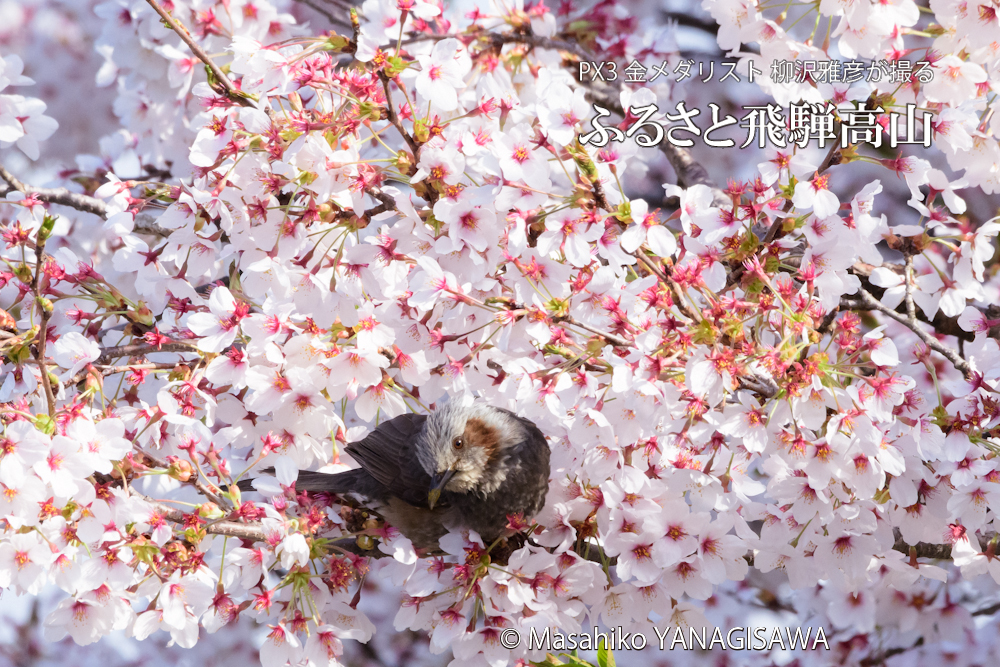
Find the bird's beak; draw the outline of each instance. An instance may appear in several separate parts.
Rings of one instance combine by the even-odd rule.
[[[456,470],[451,469],[441,473],[435,474],[432,478],[431,484],[428,495],[428,504],[430,509],[433,509],[437,503],[444,488],[456,473]]]

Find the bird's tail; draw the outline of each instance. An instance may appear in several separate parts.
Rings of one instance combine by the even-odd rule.
[[[361,477],[365,475],[364,471],[360,469],[355,469],[333,474],[311,471],[300,471],[296,483],[296,491],[303,491],[335,493],[340,494],[358,490]],[[253,491],[252,480],[241,480],[237,485],[241,491]],[[273,474],[273,468],[269,468],[260,472],[267,474]]]

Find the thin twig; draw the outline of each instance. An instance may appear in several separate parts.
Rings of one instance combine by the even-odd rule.
[[[894,310],[887,307],[880,302],[869,292],[862,288],[858,292],[860,301],[871,308],[884,314],[902,324],[911,330],[931,349],[946,357],[963,375],[968,376],[971,370],[968,362],[961,358],[958,352],[951,348],[947,347],[924,331],[914,319],[913,323],[907,316],[899,314]]]
[[[382,203],[373,208],[365,211],[364,216],[369,219],[383,212],[396,210],[396,203],[393,197],[377,188],[371,187],[367,187],[363,190],[371,196]]]
[[[491,33],[482,31],[454,34],[438,33],[422,34],[402,40],[401,45],[406,45],[428,41],[439,41],[450,38],[467,39],[471,37],[485,40],[496,47],[500,47],[505,44],[518,43],[528,45],[534,48],[539,48],[569,52],[584,60],[591,60],[594,56],[583,49],[580,45],[573,42],[557,38],[540,37],[533,34],[515,33]],[[387,44],[382,47],[386,51],[395,44]]]
[[[223,500],[216,492],[209,488],[206,484],[196,477],[186,483],[191,484],[200,492],[215,503],[221,508],[227,507],[229,503]],[[135,450],[151,462],[158,468],[168,469],[170,465],[168,462],[153,455],[142,449],[137,443],[133,445]]]
[[[415,161],[418,159],[419,145],[411,135],[404,128],[397,114],[393,103],[389,84],[391,80],[384,71],[379,71],[379,76],[382,82],[386,101],[386,109],[389,122],[394,126],[404,139],[411,150]]]
[[[613,345],[619,347],[632,347],[634,344],[616,335],[607,333],[583,323],[569,316],[553,317],[553,322],[560,323],[564,322],[604,338]]]
[[[815,330],[819,336],[819,340],[829,332],[840,310],[839,304],[826,314],[821,322],[819,327]],[[802,349],[798,359],[799,363],[803,363],[808,357],[811,346],[807,346]]]
[[[56,405],[55,397],[49,377],[46,359],[47,328],[51,314],[51,303],[48,309],[44,306],[44,297],[42,293],[40,279],[44,264],[44,249],[47,239],[42,233],[44,228],[39,229],[35,250],[36,258],[35,272],[32,278],[31,288],[41,315],[38,335],[36,339],[36,347],[42,384],[46,398],[49,417],[55,419]]]
[[[905,301],[907,316],[912,328],[918,326],[913,297],[913,288],[914,284],[913,277],[913,256],[908,251],[905,258],[905,272],[904,276],[905,286]]]
[[[663,283],[667,285],[671,293],[674,303],[682,314],[689,319],[695,322],[701,322],[703,319],[699,313],[687,306],[683,295],[677,282],[658,267],[647,257],[641,251],[637,251],[634,256],[649,270],[660,279]]]
[[[971,612],[972,616],[990,616],[994,614],[1000,610],[1000,602],[982,608],[975,611]]]
[[[181,39],[191,49],[192,53],[208,67],[229,98],[241,106],[257,108],[254,102],[247,98],[247,94],[239,90],[198,44],[193,38],[185,26],[175,19],[155,0],[147,0],[148,4],[159,14],[164,21]]]
[[[65,188],[41,188],[22,182],[14,176],[4,167],[0,164],[0,177],[9,184],[10,188],[0,194],[4,195],[11,191],[17,191],[43,202],[66,206],[73,208],[80,211],[94,214],[107,219],[108,213],[107,204],[100,199],[79,193],[75,193]],[[134,219],[133,231],[165,237],[169,236],[172,231],[158,225],[153,217],[146,213],[138,213]]]
[[[350,12],[352,9],[356,9],[351,3],[346,0],[323,0],[325,4],[334,6],[346,12]]]
[[[131,372],[137,370],[161,370],[172,369],[176,367],[176,362],[163,362],[151,363],[142,363],[130,365],[101,366],[96,368],[102,376],[112,375],[120,373]]]
[[[958,323],[958,318],[945,316],[939,309],[933,318],[929,318],[917,304],[916,309],[916,320],[929,324],[935,333],[956,337],[960,340],[969,341],[974,340],[975,334],[962,328]],[[856,262],[848,271],[861,279],[863,287],[877,297],[883,288],[871,284],[870,279],[873,271],[878,267],[862,262]],[[983,318],[989,321],[1000,321],[1000,307],[993,305],[985,307],[976,307],[982,314]],[[870,309],[854,300],[844,297],[841,301],[841,309],[864,310]],[[905,266],[885,261],[881,266],[901,276],[905,275]],[[986,333],[990,337],[1000,341],[1000,326],[992,325]],[[906,314],[905,304],[901,303],[895,311],[901,314]],[[790,264],[794,264],[797,258],[792,258],[783,261]]]
[[[555,38],[540,37],[532,34],[509,33],[490,35],[490,39],[501,44],[522,43],[537,48],[565,51],[573,54],[583,60],[589,60],[594,56],[584,50],[580,45],[574,42]]]

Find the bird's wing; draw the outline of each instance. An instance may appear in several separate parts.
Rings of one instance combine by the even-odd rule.
[[[415,441],[427,417],[416,414],[404,414],[382,423],[364,439],[347,445],[347,451],[365,471],[384,487],[389,494],[417,507],[427,507],[431,480],[417,459]]]

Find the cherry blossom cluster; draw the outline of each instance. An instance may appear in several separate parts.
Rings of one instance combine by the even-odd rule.
[[[625,129],[639,107],[665,103],[674,90],[575,79],[579,60],[667,60],[678,56],[670,26],[647,29],[621,3],[484,3],[461,15],[426,0],[366,0],[327,32],[295,22],[292,3],[273,0],[114,0],[98,4],[100,83],[118,86],[114,109],[122,127],[50,187],[37,187],[4,169],[0,285],[0,588],[33,596],[52,584],[66,594],[45,621],[47,638],[88,644],[121,629],[140,641],[158,632],[183,648],[243,618],[268,627],[259,655],[264,665],[337,665],[348,640],[369,642],[377,630],[426,632],[431,653],[451,651],[457,663],[497,666],[543,660],[545,651],[503,647],[503,630],[579,632],[595,623],[656,637],[663,628],[737,625],[760,608],[829,623],[838,661],[978,659],[997,647],[992,601],[1000,590],[996,513],[1000,503],[1000,315],[996,257],[1000,219],[976,219],[964,199],[1000,191],[1000,25],[995,4],[935,3],[924,13],[914,2],[777,4],[706,0],[722,49],[767,71],[772,60],[913,57],[934,63],[931,83],[757,83],[778,104],[877,102],[887,113],[911,103],[934,113],[935,151],[889,156],[868,148],[769,151],[751,179],[717,185],[686,150],[632,138],[600,148],[582,144],[595,102],[615,113]],[[549,495],[538,517],[509,516],[510,537],[492,544],[469,532],[446,535],[438,552],[422,552],[358,499],[296,490],[298,470],[342,471],[354,465],[343,449],[385,419],[473,398],[510,409],[538,424],[553,449]],[[6,93],[30,83],[16,54],[0,59],[0,142],[34,159],[55,128],[40,100]],[[849,163],[876,165],[884,175],[849,193],[838,184]],[[654,197],[637,197],[631,186],[658,173],[665,160],[676,176]],[[399,610],[376,629],[365,598],[387,592]],[[899,177],[910,200],[887,217],[886,182]],[[234,483],[254,477],[254,493],[241,493]]]
[[[782,106],[790,102],[831,103],[847,109],[855,102],[871,99],[887,112],[905,109],[908,103],[936,111],[935,142],[943,151],[949,168],[964,175],[952,183],[952,188],[976,187],[987,193],[1000,193],[1000,97],[997,88],[999,10],[992,0],[935,3],[929,10],[910,0],[885,3],[853,2],[814,2],[797,12],[785,5],[731,0],[703,0],[702,5],[719,24],[718,44],[741,58],[743,67],[753,64],[766,73],[776,61],[810,60],[818,62],[856,58],[896,62],[902,60],[929,62],[934,76],[926,83],[914,76],[901,84],[893,80],[851,83],[816,83],[807,77],[801,82],[783,80],[779,83],[764,75],[755,81]],[[930,184],[926,166],[895,165],[896,171],[906,173],[910,189]],[[796,38],[785,26],[793,26],[804,18],[815,27]],[[741,50],[746,43],[759,45],[759,54]]]
[[[40,100],[6,92],[11,86],[23,86],[33,84],[33,80],[23,75],[23,61],[16,55],[11,55],[0,59],[0,94],[0,124],[0,149],[16,145],[29,159],[37,159],[39,155],[39,142],[49,138],[57,128],[57,123],[51,118],[45,115],[46,105]]]

